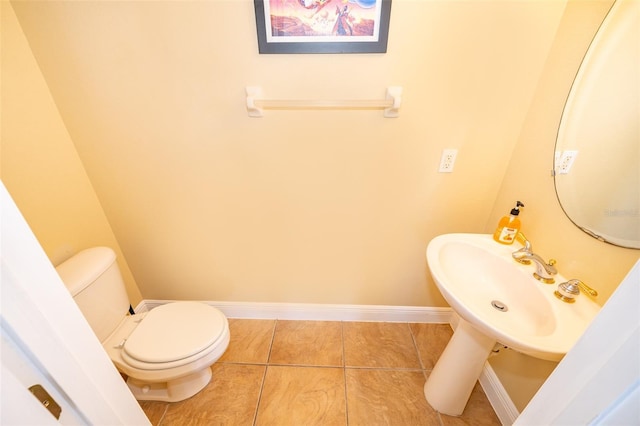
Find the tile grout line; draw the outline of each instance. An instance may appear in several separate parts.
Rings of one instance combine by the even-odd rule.
[[[277,324],[277,319],[274,323],[271,340],[269,347],[267,359],[265,365],[264,363],[265,368],[259,393],[253,419],[253,426],[256,426],[257,422],[258,413],[262,397],[265,382],[272,350],[275,337],[276,330]]]
[[[409,327],[410,332],[414,346],[418,355],[418,358],[420,363],[423,376],[426,382],[427,378],[425,365],[424,365],[417,343],[417,339],[411,327],[411,323],[407,323]],[[444,426],[442,418],[440,412],[434,409],[436,413],[439,424],[439,426]],[[426,396],[422,396],[425,398],[426,400]],[[430,405],[428,401],[426,403]]]
[[[157,426],[161,426],[167,413],[170,403],[167,403],[165,406],[163,413],[158,422]]]
[[[422,370],[425,380],[425,382],[427,378],[425,373],[426,369],[423,361],[417,344],[417,340],[416,336],[415,336],[411,326],[411,323],[407,323],[412,340],[414,348],[417,354],[420,366],[421,371]]]
[[[344,390],[345,412],[345,422],[346,426],[349,426],[349,415],[347,383],[346,364],[346,357],[344,339],[344,321],[340,321],[341,336],[342,358],[342,364],[344,383]]]
[[[391,371],[396,371],[419,372],[426,371],[419,367],[414,368],[410,367],[391,367],[369,366],[355,366],[333,365],[303,364],[272,363],[269,364],[253,362],[246,362],[224,361],[219,364],[225,364],[243,366],[254,366],[293,367],[308,368],[331,369],[356,370],[368,370]]]
[[[271,355],[274,343],[279,320],[277,318],[274,322],[273,330],[271,340],[269,347],[268,355],[266,363],[266,365],[270,365],[271,359]]]

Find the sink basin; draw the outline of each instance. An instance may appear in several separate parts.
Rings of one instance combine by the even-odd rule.
[[[534,265],[522,265],[513,260],[512,253],[520,248],[519,244],[508,246],[494,242],[491,235],[477,234],[446,234],[434,238],[429,244],[427,250],[427,260],[433,279],[445,299],[461,319],[450,341],[431,373],[425,385],[425,396],[434,409],[453,416],[461,414],[489,356],[497,343],[531,356],[547,360],[558,361],[567,353],[599,311],[600,307],[585,295],[580,295],[574,303],[566,303],[553,296],[558,284],[568,280],[559,274],[555,276],[556,284],[544,284],[533,277]]]
[[[521,247],[515,245],[507,246],[496,243],[489,234],[445,234],[432,239],[427,250],[427,261],[436,284],[445,299],[459,316],[481,332],[510,348],[538,358],[554,361],[559,361],[575,343],[601,308],[585,295],[581,295],[571,304],[560,301],[553,294],[560,282],[568,281],[564,276],[556,275],[556,284],[545,284],[533,278],[534,267],[520,264],[514,261],[510,254]]]

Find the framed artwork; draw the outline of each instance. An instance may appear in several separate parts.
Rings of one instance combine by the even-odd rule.
[[[254,0],[259,50],[260,54],[331,53],[386,53],[390,18],[391,0]]]

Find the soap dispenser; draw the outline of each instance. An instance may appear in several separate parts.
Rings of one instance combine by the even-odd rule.
[[[494,233],[493,238],[496,242],[507,245],[513,244],[519,231],[521,226],[521,222],[518,216],[520,207],[524,207],[523,203],[517,200],[516,206],[511,210],[510,214],[503,217],[499,222],[497,228]]]

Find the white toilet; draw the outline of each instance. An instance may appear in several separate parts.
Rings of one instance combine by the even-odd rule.
[[[186,399],[196,394],[208,384],[212,375],[210,366],[221,357],[228,346],[230,337],[227,317],[217,309],[201,302],[175,302],[162,305],[147,312],[134,315],[127,315],[130,305],[113,250],[105,247],[95,247],[80,252],[55,268],[118,370],[128,376],[127,383],[136,399],[174,402]]]

